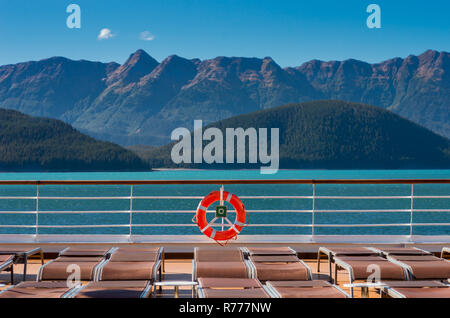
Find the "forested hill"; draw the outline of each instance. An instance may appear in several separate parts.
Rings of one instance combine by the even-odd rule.
[[[291,104],[230,118],[210,125],[224,132],[226,128],[250,127],[261,128],[279,128],[280,140],[280,168],[362,169],[367,168],[385,169],[392,168],[450,168],[450,140],[382,108],[363,104],[331,100]],[[153,166],[178,167],[169,159],[173,143],[162,147],[137,152]],[[223,164],[220,168],[246,168],[250,165],[238,164]],[[219,167],[207,164],[198,165],[183,165],[190,167]]]
[[[106,171],[129,170],[150,170],[150,166],[132,152],[112,143],[102,142],[83,134],[61,121],[53,119],[33,117],[11,110],[0,109],[0,171]]]

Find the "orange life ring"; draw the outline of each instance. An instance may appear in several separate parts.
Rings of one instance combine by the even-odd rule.
[[[245,226],[246,216],[245,208],[242,202],[237,196],[226,191],[213,191],[205,197],[203,199],[199,204],[196,213],[197,224],[203,234],[217,241],[226,241],[238,235],[244,226]],[[236,218],[233,225],[228,219],[226,219],[229,223],[230,228],[223,231],[217,231],[211,227],[212,223],[217,219],[215,218],[209,223],[207,222],[206,215],[206,211],[209,206],[216,201],[227,201],[233,206],[236,212]]]

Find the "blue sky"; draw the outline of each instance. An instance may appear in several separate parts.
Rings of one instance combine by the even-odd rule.
[[[135,50],[142,48],[159,61],[172,54],[176,54],[188,58],[206,59],[221,56],[271,57],[282,66],[297,66],[311,59],[336,60],[354,58],[370,62],[377,62],[394,57],[405,57],[411,54],[419,54],[428,49],[450,52],[450,0],[419,1],[403,0],[347,0],[343,1],[329,0],[316,1],[264,0],[138,0],[131,1],[107,0],[43,0],[37,1],[13,0],[0,0],[0,65],[57,56],[108,62],[113,61],[121,63]],[[66,25],[66,7],[73,2],[81,7],[81,29],[69,29]],[[366,7],[373,2],[381,7],[381,29],[369,29],[366,25]],[[115,37],[100,41],[97,37],[103,28],[109,28]],[[150,41],[140,40],[140,34],[143,30],[150,32],[155,38]]]

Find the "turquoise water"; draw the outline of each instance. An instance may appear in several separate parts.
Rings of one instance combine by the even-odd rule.
[[[261,175],[258,170],[220,171],[202,170],[167,170],[154,172],[64,173],[1,173],[0,179],[5,180],[184,180],[207,179],[434,179],[450,178],[450,170],[283,170],[273,175]],[[407,235],[411,232],[409,227],[411,202],[409,198],[401,199],[319,199],[315,201],[314,223],[318,225],[331,224],[401,224],[393,227],[315,227],[315,234],[333,234]],[[129,234],[130,199],[85,200],[43,199],[39,201],[39,234]],[[241,234],[311,234],[311,227],[297,227],[312,223],[313,213],[281,212],[285,210],[311,210],[312,199],[243,199],[252,226],[244,228]],[[165,234],[201,234],[196,226],[138,226],[143,225],[174,224],[192,225],[192,217],[200,199],[155,200],[151,199],[134,199],[132,203],[134,212],[131,216],[133,221],[132,234],[160,235]],[[0,211],[9,211],[0,215],[0,233],[35,233],[36,211],[36,199],[1,199]],[[316,185],[316,196],[408,196],[412,193],[410,185]],[[130,186],[48,186],[39,187],[39,197],[52,196],[62,197],[79,196],[85,197],[98,196],[130,196]],[[224,188],[239,196],[266,195],[311,196],[312,185],[228,185]],[[212,185],[143,185],[133,187],[133,196],[203,196],[219,187]],[[450,208],[450,199],[418,199],[414,200],[414,209],[433,209],[437,212],[413,212],[413,223],[450,223],[450,212],[440,211]],[[419,184],[414,186],[414,195],[450,195],[450,184]],[[36,186],[0,186],[0,196],[36,196]],[[450,235],[450,226],[421,226],[413,226],[413,235]],[[102,228],[47,228],[44,226],[61,225],[69,226],[103,224]],[[189,211],[189,213],[141,213],[152,210]],[[108,213],[80,213],[62,214],[61,211],[103,211]],[[367,210],[381,211],[377,213],[344,212],[346,210]],[[273,212],[257,213],[252,210],[273,210]],[[338,210],[342,212],[325,213],[320,210]],[[263,226],[266,224],[283,224],[289,226]],[[381,212],[384,210],[406,210],[401,212]],[[17,213],[30,210],[30,214]],[[127,225],[120,227],[113,227],[108,225]],[[18,228],[12,225],[31,226]]]

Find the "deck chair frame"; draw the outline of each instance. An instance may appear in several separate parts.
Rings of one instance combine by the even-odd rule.
[[[246,267],[247,271],[247,278],[253,278],[251,273],[252,270],[249,265],[249,261],[245,259],[246,253],[245,248],[241,247],[239,249],[242,253],[243,257],[243,261]],[[196,246],[194,249],[194,258],[192,261],[192,281],[197,281],[196,268],[197,268],[196,259],[197,252],[198,248]]]
[[[82,287],[81,283],[79,283],[75,286],[73,287],[63,294],[62,294],[60,298],[72,298],[71,295],[76,292]],[[0,290],[0,295],[8,291],[21,286],[16,285],[12,285],[8,287],[1,291]]]
[[[158,281],[158,275],[159,277],[159,281],[163,280],[162,279],[162,267],[164,248],[160,247],[157,252],[158,256],[154,266],[153,265],[152,274],[152,282]],[[106,259],[105,259],[94,268],[94,277],[93,281],[101,281],[101,279],[102,271],[105,265],[110,262],[111,255],[119,249],[120,248],[116,247],[109,250],[111,251],[110,256]]]
[[[340,258],[335,258],[335,271],[334,273],[335,277],[334,284],[337,284],[337,271],[340,269],[347,271],[349,279],[349,283],[353,285],[354,279],[353,269],[352,266],[343,260],[339,259]],[[399,264],[396,264],[402,267],[404,275],[404,280],[410,280],[410,276],[409,273],[405,267]],[[354,296],[354,288],[350,286],[350,293],[352,299]],[[390,261],[394,264],[395,262]],[[385,261],[389,261],[391,260],[387,260]]]
[[[13,268],[14,263],[14,259],[12,258],[0,264],[0,272],[9,269],[10,273],[10,281],[12,285],[14,281],[14,266]]]
[[[250,270],[250,277],[248,278],[253,278],[257,279],[257,270],[255,264],[250,260],[246,260],[247,263]],[[304,265],[307,271],[308,275],[308,280],[312,280],[313,277],[311,268],[303,261],[304,260],[299,259],[297,260],[303,265]]]
[[[139,298],[147,298],[151,297],[153,285],[152,284],[149,280],[146,286],[143,290]],[[89,282],[88,284],[81,286],[76,290],[66,297],[64,298],[74,298],[81,292],[86,288],[89,286]]]
[[[35,247],[37,248],[30,248],[29,250],[23,251],[19,251],[12,249],[11,251],[5,250],[0,251],[0,254],[4,255],[7,254],[11,254],[15,255],[14,261],[13,259],[14,264],[22,264],[24,265],[23,276],[22,280],[25,281],[26,279],[27,272],[28,258],[31,256],[38,254],[40,255],[41,265],[45,264],[44,263],[44,257],[42,249],[39,247]]]
[[[443,247],[441,251],[441,258],[447,258],[447,256],[450,256],[450,247]]]
[[[271,296],[273,298],[282,298],[281,296],[276,289],[275,285],[274,287],[270,282],[267,282],[264,286],[266,290]],[[336,289],[345,295],[349,298],[352,296],[349,294],[344,290],[338,286],[333,284],[330,288],[334,288]],[[328,286],[327,288],[329,288]]]
[[[415,279],[412,268],[411,266],[401,261],[394,258],[396,256],[394,255],[390,256],[389,254],[387,257],[387,259],[391,262],[403,267],[404,269],[408,274],[408,280],[415,280]],[[443,259],[443,261],[448,262],[450,263],[450,261],[446,259]]]
[[[332,249],[325,247],[319,247],[318,251],[317,260],[317,270],[319,274],[320,272],[320,268],[321,256],[324,255],[326,256],[328,260],[329,280],[330,283],[334,283],[336,278],[336,275],[334,279],[333,276],[332,264],[336,262],[334,260],[336,256],[336,251],[335,253]],[[367,249],[368,251],[372,251],[375,255],[380,255],[380,253],[376,251],[374,251],[368,247],[361,247]],[[346,254],[349,255],[353,255],[351,254]],[[354,254],[357,255],[357,253]]]
[[[92,276],[90,280],[95,281],[98,276],[98,271],[101,265],[102,266],[110,257],[112,252],[113,253],[116,249],[118,249],[113,247],[108,250],[103,257],[103,259],[95,265],[92,271]],[[36,280],[38,281],[42,281],[42,277],[44,268],[53,263],[57,260],[55,259],[46,263],[40,267],[38,271]],[[62,254],[70,248],[71,247],[67,247],[59,252],[58,257],[58,258],[62,256]]]

